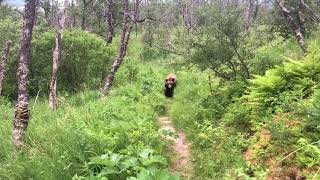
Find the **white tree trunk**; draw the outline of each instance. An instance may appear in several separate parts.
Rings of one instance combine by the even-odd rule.
[[[307,51],[306,43],[305,42],[305,38],[303,33],[303,29],[304,29],[303,25],[296,22],[294,18],[290,9],[285,6],[285,0],[276,0],[279,7],[283,15],[287,20],[291,30],[293,34],[296,38],[302,50],[305,52]]]
[[[111,69],[111,73],[107,76],[105,80],[105,84],[103,90],[103,95],[106,96],[108,95],[111,88],[112,87],[115,76],[116,73],[121,65],[126,54],[127,48],[128,43],[133,26],[132,22],[129,26],[129,4],[128,0],[124,0],[124,5],[123,7],[124,11],[123,22],[123,26],[122,31],[120,44],[119,53],[116,59],[113,64],[112,68]]]
[[[59,11],[58,14],[58,18],[56,34],[56,46],[53,53],[53,63],[51,80],[50,84],[49,101],[49,108],[54,111],[55,110],[57,109],[57,83],[58,71],[61,63],[62,45],[63,35],[68,5],[68,0],[65,0],[64,3],[64,9]]]
[[[29,104],[29,95],[28,91],[29,77],[29,67],[31,59],[31,45],[32,33],[34,25],[35,19],[36,4],[37,0],[26,0],[24,12],[23,23],[23,28],[21,36],[21,40],[20,55],[17,72],[18,84],[18,101],[16,105],[15,115],[13,125],[13,143],[15,147],[19,149],[24,146],[24,140],[29,120],[30,115]]]

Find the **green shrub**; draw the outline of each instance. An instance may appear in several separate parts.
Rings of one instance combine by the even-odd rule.
[[[153,150],[149,149],[145,149],[140,152],[131,152],[124,149],[121,154],[112,153],[110,152],[106,154],[99,156],[90,158],[90,162],[88,164],[93,172],[93,175],[99,177],[106,177],[109,179],[125,179],[130,176],[136,176],[140,172],[147,169],[153,169],[151,168],[157,169],[164,168],[167,164],[166,159],[162,156],[154,154]]]
[[[278,65],[283,65],[281,64],[285,61],[285,57],[288,57],[293,59],[297,59],[302,56],[303,53],[297,43],[295,39],[291,39],[285,40],[283,38],[279,37],[269,43],[265,44],[266,45],[259,47],[256,51],[255,49],[255,54],[253,58],[251,59],[250,63],[250,67],[253,74],[262,75],[264,75],[267,70],[273,68]]]
[[[142,52],[140,56],[142,60],[151,62],[157,59],[162,58],[166,58],[168,55],[168,53],[162,51],[156,48],[152,47],[144,47]]]
[[[276,67],[275,69],[271,69],[267,71],[265,76],[255,76],[255,79],[251,79],[250,94],[247,96],[254,110],[258,110],[269,111],[267,110],[275,111],[277,106],[286,111],[290,111],[290,106],[301,99],[309,97],[317,86],[320,79],[320,68],[319,63],[314,60],[311,56],[309,56],[302,62],[290,60],[282,66]]]
[[[227,126],[230,126],[235,128],[242,132],[250,132],[252,124],[251,125],[250,109],[247,105],[246,107],[245,101],[239,99],[232,103],[228,106],[223,118]]]
[[[112,61],[115,54],[115,49],[112,47],[107,45],[104,40],[97,36],[81,30],[74,30],[72,31],[66,30],[64,34],[63,45],[62,60],[58,77],[58,91],[77,92],[84,89],[96,89],[100,87],[106,74],[109,72]],[[43,93],[47,93],[50,81],[52,69],[52,53],[55,46],[55,33],[52,31],[41,34],[35,34],[32,43],[32,58],[30,80],[30,95],[36,95],[39,90]],[[4,95],[9,95],[14,97],[17,87],[15,70],[17,61],[10,61],[8,68],[9,68],[8,75],[4,91]]]
[[[313,141],[315,141],[319,140],[318,134],[319,136],[320,132],[320,124],[319,126],[320,118],[320,90],[318,89],[316,89],[314,94],[311,100],[311,105],[305,105],[306,118],[306,122],[305,120],[304,123],[303,133]]]
[[[311,144],[305,139],[301,138],[300,140],[299,138],[298,144],[301,150],[297,152],[297,160],[299,165],[303,167],[319,167],[320,165],[320,150],[319,141],[315,144]]]

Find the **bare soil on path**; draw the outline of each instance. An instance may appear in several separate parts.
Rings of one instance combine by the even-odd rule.
[[[178,172],[182,175],[181,176],[186,178],[191,179],[193,174],[193,170],[192,157],[190,151],[189,145],[186,141],[186,137],[184,132],[181,132],[177,131],[172,122],[170,117],[161,117],[157,119],[160,126],[159,132],[162,138],[163,139],[171,142],[169,147],[172,153],[172,158],[170,168],[173,171]]]

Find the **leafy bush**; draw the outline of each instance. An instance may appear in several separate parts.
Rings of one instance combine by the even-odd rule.
[[[229,126],[233,127],[238,130],[244,132],[250,132],[252,124],[251,125],[250,108],[247,106],[245,106],[245,102],[243,100],[239,99],[238,100],[228,106],[223,118],[227,126]]]
[[[318,125],[319,119],[317,115],[319,103],[318,96],[320,77],[320,67],[318,62],[320,59],[320,55],[317,50],[319,47],[319,42],[316,40],[309,44],[309,53],[302,59],[298,60],[294,60],[287,58],[286,62],[279,66],[276,66],[272,69],[267,70],[264,76],[257,75],[251,81],[248,94],[241,98],[248,107],[249,119],[255,129],[260,131],[261,128],[270,133],[264,137],[265,141],[265,146],[257,142],[252,147],[255,151],[257,160],[254,162],[260,161],[266,164],[271,161],[274,156],[284,156],[286,160],[277,165],[284,169],[291,168],[298,165],[303,168],[306,174],[312,174],[312,167],[318,166],[319,152],[319,148],[317,144],[309,143],[318,141],[319,130]],[[254,135],[251,142],[255,142],[256,135]],[[293,152],[295,155],[291,154],[289,159],[286,155]],[[290,49],[284,53],[290,52]]]
[[[303,167],[319,167],[320,165],[320,146],[319,141],[315,144],[316,143],[311,144],[305,139],[301,138],[300,140],[299,138],[298,144],[301,150],[297,152],[297,160],[299,165]]]
[[[285,57],[288,57],[293,59],[297,59],[302,56],[303,53],[297,43],[295,39],[290,39],[286,40],[280,37],[276,38],[272,41],[260,47],[256,50],[255,49],[255,53],[254,57],[250,60],[250,67],[253,74],[260,75],[264,75],[267,70],[273,68],[278,65],[283,65],[281,64],[285,61]]]
[[[317,141],[319,139],[318,134],[320,134],[320,124],[319,126],[320,118],[320,90],[318,89],[316,89],[314,94],[311,100],[311,105],[309,105],[306,103],[304,107],[306,113],[305,116],[307,117],[305,122],[304,123],[303,133],[309,138],[313,141]]]
[[[64,34],[62,58],[61,66],[60,66],[58,78],[58,91],[78,92],[84,89],[96,89],[100,87],[103,79],[109,71],[113,56],[115,55],[115,49],[107,45],[104,40],[93,34],[79,30],[70,31],[66,30]],[[55,33],[52,31],[41,34],[34,34],[34,38],[32,42],[32,57],[30,81],[30,94],[35,96],[40,89],[44,92],[48,91],[52,69],[52,52],[55,46]],[[10,70],[8,74],[6,85],[4,89],[4,94],[14,96],[16,91],[16,76],[15,71],[16,61],[10,61],[8,67]]]
[[[162,156],[158,155],[154,155],[153,150],[149,149],[143,149],[141,153],[135,154],[126,154],[127,150],[122,150],[123,154],[110,153],[99,156],[90,158],[90,162],[88,164],[96,176],[101,177],[107,177],[113,179],[124,179],[129,176],[134,176],[145,169],[149,169],[153,168],[157,169],[164,168],[167,164],[166,159]]]
[[[166,58],[168,54],[168,53],[162,51],[153,47],[144,47],[144,48],[140,56],[142,60],[147,61],[154,61],[156,59],[162,58]]]
[[[253,108],[257,110],[263,110],[265,111],[270,110],[275,111],[277,107],[281,107],[285,111],[289,111],[290,105],[302,99],[309,97],[317,86],[320,79],[320,67],[318,63],[310,56],[301,62],[290,60],[282,66],[276,67],[275,69],[271,69],[267,71],[265,76],[255,76],[255,79],[251,79],[250,94],[247,96]]]
[[[3,5],[1,5],[0,8],[0,33],[1,35],[0,40],[1,54],[2,52],[2,48],[5,42],[5,41],[10,40],[15,44],[19,44],[20,31],[22,24],[19,20],[21,19],[20,14],[16,13],[14,9],[9,6]]]

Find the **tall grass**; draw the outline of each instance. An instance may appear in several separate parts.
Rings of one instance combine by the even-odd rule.
[[[155,121],[157,114],[163,111],[165,100],[162,94],[162,78],[165,74],[165,70],[136,62],[131,57],[124,65],[119,72],[113,89],[110,96],[106,98],[101,98],[99,91],[86,91],[75,95],[59,94],[60,103],[59,108],[56,112],[52,112],[48,109],[46,97],[42,97],[34,104],[34,98],[31,102],[32,115],[27,132],[26,147],[21,151],[16,151],[11,143],[12,123],[14,113],[13,104],[4,99],[0,101],[0,115],[2,122],[0,125],[0,179],[37,179],[41,180],[70,179],[75,175],[86,176],[92,172],[88,164],[90,157],[97,156],[111,151],[116,153],[124,150],[129,153],[138,152],[147,148],[152,149],[157,154],[163,154],[164,145],[159,138]]]

